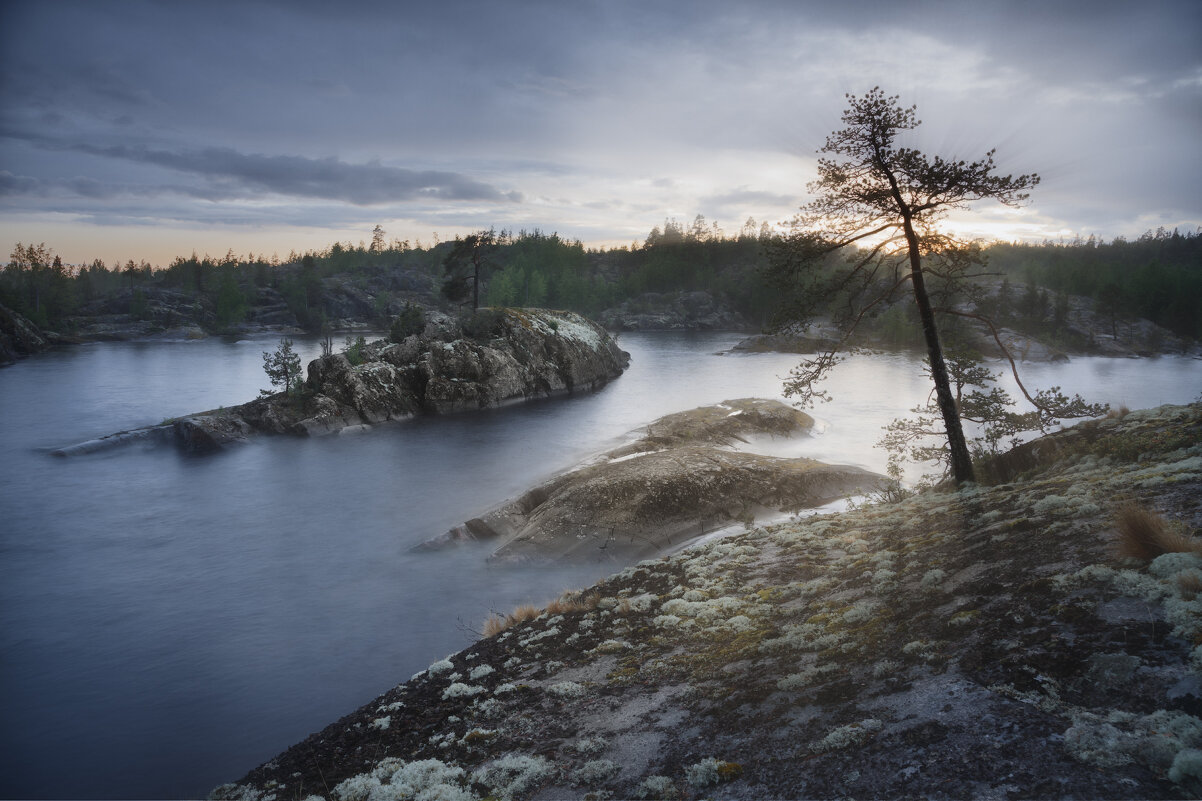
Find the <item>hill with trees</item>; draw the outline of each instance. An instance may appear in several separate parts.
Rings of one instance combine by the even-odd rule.
[[[179,257],[163,268],[145,262],[66,264],[47,244],[17,244],[0,276],[0,304],[51,335],[51,342],[264,331],[385,330],[411,305],[452,310],[457,306],[441,294],[455,242],[386,241],[379,230],[370,244],[333,243],[329,248],[269,257],[259,254]],[[663,321],[665,309],[677,311],[667,326],[760,329],[770,324],[781,295],[764,279],[768,248],[780,238],[768,225],[749,220],[732,236],[698,215],[689,226],[670,219],[652,229],[643,242],[610,249],[587,249],[580,241],[537,230],[495,233],[495,250],[480,272],[480,304],[488,306],[539,306],[577,311],[619,329],[633,317]],[[1045,337],[1071,350],[1088,350],[1090,344],[1064,326],[1069,309],[1088,304],[1112,331],[1144,318],[1179,336],[1195,339],[1202,335],[1202,234],[1160,231],[1129,241],[1074,240],[1068,243],[1018,244],[996,243],[983,248],[994,313],[1002,324]],[[908,345],[919,335],[918,321],[907,306],[897,304],[865,323],[875,341]]]

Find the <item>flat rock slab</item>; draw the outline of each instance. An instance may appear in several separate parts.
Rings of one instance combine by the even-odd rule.
[[[791,512],[878,488],[883,477],[855,467],[834,466],[804,458],[781,458],[734,450],[727,447],[753,436],[791,436],[808,431],[813,422],[809,416],[776,400],[742,399],[666,416],[648,425],[639,440],[606,453],[592,463],[559,476],[421,546],[426,549],[460,540],[497,540],[500,544],[489,559],[502,562],[595,561],[627,563],[672,550],[715,530],[740,522],[749,523],[765,512]]]

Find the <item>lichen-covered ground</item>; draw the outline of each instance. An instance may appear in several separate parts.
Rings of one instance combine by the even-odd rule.
[[[221,798],[440,799],[497,798],[1197,798],[1202,777],[1202,557],[1172,552],[1147,563],[1117,557],[1113,514],[1122,503],[1139,502],[1190,534],[1202,524],[1202,405],[1153,409],[1078,427],[1023,452],[1028,473],[1003,484],[930,492],[904,501],[761,528],[638,565],[440,662],[214,794]]]

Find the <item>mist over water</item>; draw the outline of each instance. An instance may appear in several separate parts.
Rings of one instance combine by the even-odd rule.
[[[667,413],[741,396],[779,397],[782,378],[800,357],[784,354],[715,355],[738,341],[733,334],[624,334],[619,343],[634,356],[628,373],[596,393],[465,415],[381,426],[365,434],[313,439],[267,438],[208,457],[186,457],[170,447],[139,446],[65,459],[48,455],[55,448],[177,415],[247,401],[268,385],[260,357],[276,340],[95,344],[44,354],[0,371],[0,747],[0,795],[7,797],[196,797],[241,774],[442,657],[471,643],[487,614],[526,602],[540,603],[613,572],[614,564],[530,569],[488,566],[488,545],[418,555],[407,549],[621,440],[627,432]],[[812,411],[818,422],[816,436],[772,443],[774,450],[881,471],[885,454],[873,447],[884,424],[926,398],[929,387],[915,355],[854,356],[828,382],[835,401]],[[1193,400],[1202,388],[1202,362],[1164,357],[1156,360],[1078,359],[1067,365],[1029,365],[1028,386],[1058,385],[1092,399],[1136,407]],[[317,340],[296,340],[304,361],[317,356]]]

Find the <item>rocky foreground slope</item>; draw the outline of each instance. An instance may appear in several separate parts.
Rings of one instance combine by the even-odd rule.
[[[927,493],[899,502],[763,527],[635,566],[535,613],[491,621],[488,636],[439,662],[214,794],[216,798],[266,799],[673,798],[1175,798],[1202,793],[1202,566],[1196,534],[1202,521],[1202,404],[1148,410],[1085,424],[1028,447],[994,469],[1006,483]],[[1116,530],[1116,513],[1133,509],[1145,523]],[[1119,557],[1119,541],[1144,545],[1141,558]]]
[[[710,532],[740,522],[750,524],[758,516],[815,507],[834,500],[879,489],[884,477],[855,467],[830,465],[805,458],[782,458],[755,453],[753,439],[800,436],[812,428],[813,418],[779,401],[748,398],[668,415],[648,425],[636,440],[596,458],[591,463],[553,478],[420,547],[424,550],[462,540],[496,541],[491,561],[538,563],[560,561],[609,563],[622,566],[678,548]]]
[[[381,340],[358,347],[353,364],[347,353],[337,353],[311,361],[302,390],[290,394],[276,393],[238,406],[180,417],[166,424],[117,434],[57,450],[58,455],[74,455],[152,436],[171,440],[189,452],[207,452],[258,434],[322,435],[392,420],[405,420],[420,414],[447,414],[536,398],[594,390],[620,375],[630,358],[601,327],[575,313],[537,309],[504,309],[481,311],[491,328],[467,334],[450,317],[397,344]]]

